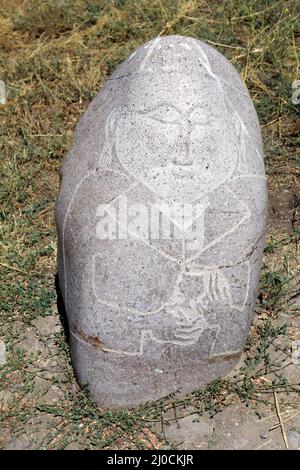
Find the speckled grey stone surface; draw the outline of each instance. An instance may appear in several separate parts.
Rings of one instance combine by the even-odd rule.
[[[79,382],[88,385],[92,396],[101,406],[111,408],[132,407],[174,392],[187,393],[230,371],[237,362],[250,329],[256,297],[263,250],[267,204],[262,143],[259,122],[249,94],[232,65],[217,50],[190,37],[169,36],[154,39],[136,50],[114,73],[89,106],[76,128],[73,144],[62,165],[60,189],[56,209],[58,233],[58,267],[59,281],[69,322],[72,359]],[[173,229],[171,236],[165,236],[165,226]],[[187,215],[186,207],[192,208],[192,215]],[[157,222],[159,232],[151,232]]]

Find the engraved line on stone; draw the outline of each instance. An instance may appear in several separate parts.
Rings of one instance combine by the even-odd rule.
[[[200,250],[194,255],[185,259],[186,263],[188,263],[195,260],[201,253],[203,253],[210,248],[216,244],[224,238],[233,232],[241,225],[245,222],[245,220],[251,216],[251,211],[247,205],[241,200],[225,185],[226,190],[236,199],[240,202],[241,205],[245,208],[247,212],[238,223],[229,230],[218,237],[211,242]]]
[[[211,77],[217,81],[222,97],[225,108],[226,110],[226,103],[224,97],[224,93],[223,88],[221,84],[221,78],[212,71],[211,68],[209,60],[207,56],[199,44],[196,43],[196,47],[200,52],[200,54],[204,60],[202,60],[202,62],[207,71]],[[251,140],[249,134],[243,121],[238,114],[237,112],[236,115],[237,115],[243,130],[247,135],[251,143]],[[263,168],[264,168],[264,162],[262,157],[256,147],[252,141],[252,144],[257,154],[258,155]],[[230,106],[233,111],[236,112],[230,100],[228,100]]]
[[[207,56],[199,44],[196,44],[196,46],[201,53],[202,57],[204,58],[203,62],[202,62],[207,71],[217,82],[219,86],[222,96],[225,108],[226,110],[226,103],[224,97],[224,93],[223,88],[221,84],[221,78],[212,71],[211,68],[209,60]],[[237,115],[243,130],[247,135],[255,150],[259,158],[263,168],[264,168],[264,162],[262,157],[258,150],[254,144],[251,140],[247,129],[243,121],[237,112],[236,115]],[[228,101],[230,106],[233,111],[235,112],[235,111],[232,104],[229,99]]]
[[[251,146],[252,145],[255,151],[258,156],[263,169],[264,169],[264,161],[262,156],[254,144],[243,121],[237,113],[235,114],[237,115],[243,130],[246,134],[249,140]],[[232,108],[232,105],[231,106]]]
[[[207,72],[217,83],[219,87],[223,100],[226,110],[226,104],[224,98],[224,93],[219,76],[214,73],[211,69],[210,63],[208,58],[206,54],[203,50],[201,46],[201,45],[196,42],[195,41],[196,48],[199,52],[199,56],[202,58],[198,59],[201,61]]]
[[[219,76],[220,80],[223,82],[229,87],[233,90],[240,94],[242,94],[242,95],[247,97],[248,98],[249,98],[249,94],[246,92],[238,88],[237,88],[234,86],[229,82],[223,78],[224,77]]]
[[[128,59],[129,62],[136,54],[136,51],[132,53]]]
[[[199,44],[196,43],[196,48],[200,51],[200,55],[205,59],[202,62],[207,71],[211,76],[213,78],[216,80],[219,86],[220,92],[221,92],[225,108],[226,110],[226,104],[224,98],[224,93],[223,88],[221,84],[221,80],[219,76],[215,74],[214,73],[211,69],[210,63],[208,58],[207,56]],[[251,143],[251,140],[248,132],[243,121],[238,114],[239,113],[236,113],[240,121],[240,123],[244,131],[247,135]],[[264,169],[264,162],[262,157],[254,144],[252,143],[253,146],[258,156],[263,167]],[[231,108],[235,113],[235,111],[232,104],[229,99],[228,101]]]
[[[225,83],[231,88],[249,98],[249,96],[246,91],[243,91],[237,88],[232,86],[232,84],[231,84],[222,77],[213,73],[211,69],[210,63],[208,57],[202,48],[197,39],[193,38],[192,39],[194,42],[196,47],[200,52],[201,57],[202,59],[201,63],[202,62],[208,72],[209,73],[215,78],[219,81],[220,80],[221,82],[221,80]]]
[[[145,56],[142,61],[140,66],[140,70],[144,70],[145,64],[147,60],[150,56],[155,46],[161,39],[160,37],[157,37],[144,46],[144,50],[145,48],[147,50],[146,52]],[[150,49],[148,50],[147,49]]]

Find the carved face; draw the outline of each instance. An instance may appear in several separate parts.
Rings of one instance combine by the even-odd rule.
[[[173,72],[165,72],[157,75],[149,73],[134,80],[128,95],[128,103],[119,117],[115,129],[115,146],[118,159],[127,171],[138,180],[161,197],[191,203],[215,189],[230,177],[236,165],[238,151],[237,140],[233,123],[225,108],[222,93],[215,80],[202,72],[196,78]]]

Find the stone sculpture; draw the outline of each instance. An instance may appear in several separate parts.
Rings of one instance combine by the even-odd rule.
[[[112,408],[132,407],[174,392],[187,393],[230,371],[239,360],[251,325],[256,297],[263,250],[267,208],[265,175],[260,127],[255,110],[247,90],[232,65],[215,49],[191,37],[168,36],[154,39],[136,50],[114,73],[90,105],[77,126],[72,147],[62,164],[60,189],[56,209],[58,232],[58,270],[60,286],[69,322],[72,359],[79,382],[88,386],[92,396],[101,406]]]

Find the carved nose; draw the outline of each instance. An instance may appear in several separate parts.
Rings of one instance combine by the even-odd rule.
[[[174,165],[180,165],[185,166],[193,164],[193,159],[190,154],[190,135],[189,122],[181,126],[179,135],[176,144],[176,148],[175,155],[173,161]]]

